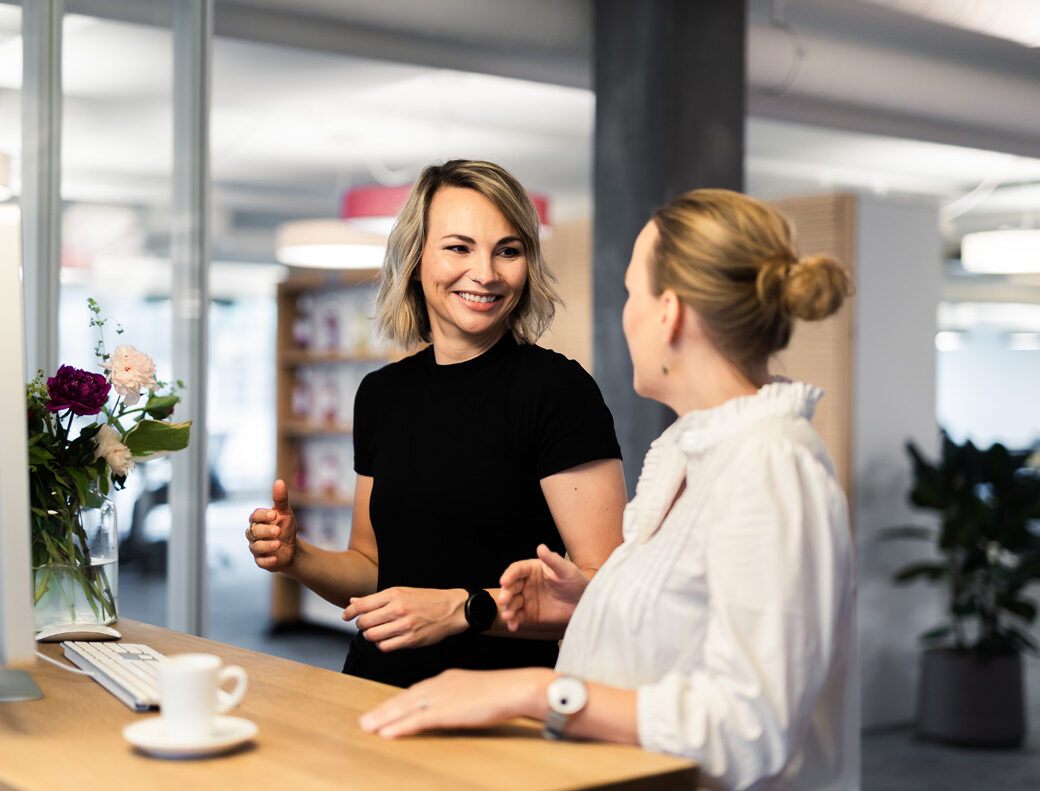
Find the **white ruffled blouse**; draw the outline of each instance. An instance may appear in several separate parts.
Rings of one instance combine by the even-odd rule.
[[[702,783],[710,788],[855,789],[859,787],[859,695],[856,657],[854,570],[846,502],[824,445],[809,422],[822,391],[804,383],[775,381],[750,396],[733,399],[716,408],[691,412],[678,419],[650,446],[633,499],[624,511],[624,541],[589,584],[573,615],[562,644],[557,670],[591,681],[638,690],[638,733],[642,747],[685,756],[700,764]]]

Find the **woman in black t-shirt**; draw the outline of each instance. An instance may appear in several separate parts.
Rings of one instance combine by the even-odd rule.
[[[274,482],[274,507],[254,510],[246,535],[258,567],[286,573],[344,609],[343,619],[357,618],[358,631],[344,670],[368,678],[404,686],[452,667],[480,669],[554,664],[560,630],[532,627],[513,634],[501,622],[494,599],[499,575],[511,562],[528,557],[540,542],[566,553],[590,576],[621,541],[620,524],[626,497],[619,449],[609,413],[593,380],[577,363],[533,344],[552,321],[557,297],[538,242],[539,218],[526,192],[512,176],[492,163],[457,160],[424,170],[390,235],[378,299],[378,321],[387,335],[403,348],[428,347],[365,378],[355,401],[354,445],[357,481],[349,549],[324,551],[300,539],[284,482]]]

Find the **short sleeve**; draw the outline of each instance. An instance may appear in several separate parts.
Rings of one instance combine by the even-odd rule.
[[[595,381],[577,362],[561,358],[561,364],[546,370],[546,376],[541,384],[534,429],[536,434],[536,475],[541,479],[581,464],[601,459],[621,459],[621,454],[611,414]]]
[[[354,469],[358,475],[373,476],[374,460],[374,444],[376,413],[376,405],[378,401],[378,386],[371,373],[362,379],[355,396],[353,418]]]

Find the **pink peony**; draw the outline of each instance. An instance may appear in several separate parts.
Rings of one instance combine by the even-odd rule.
[[[154,376],[155,372],[155,364],[151,358],[130,345],[119,345],[114,351],[109,360],[101,365],[109,370],[108,378],[118,394],[124,398],[124,403],[129,406],[136,404],[140,397],[142,389],[151,390],[157,386]]]
[[[108,397],[110,386],[103,375],[92,373],[66,365],[61,365],[55,376],[46,380],[49,399],[45,407],[50,411],[55,413],[70,408],[74,414],[81,416],[98,414]]]

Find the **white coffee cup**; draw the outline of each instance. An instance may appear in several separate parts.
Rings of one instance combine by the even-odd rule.
[[[247,675],[241,667],[233,665],[223,666],[219,656],[202,653],[190,653],[169,656],[159,663],[160,714],[168,735],[175,740],[204,738],[212,735],[216,716],[232,709],[240,703],[246,691]],[[236,679],[236,685],[230,693],[218,702],[218,688],[229,679]]]

